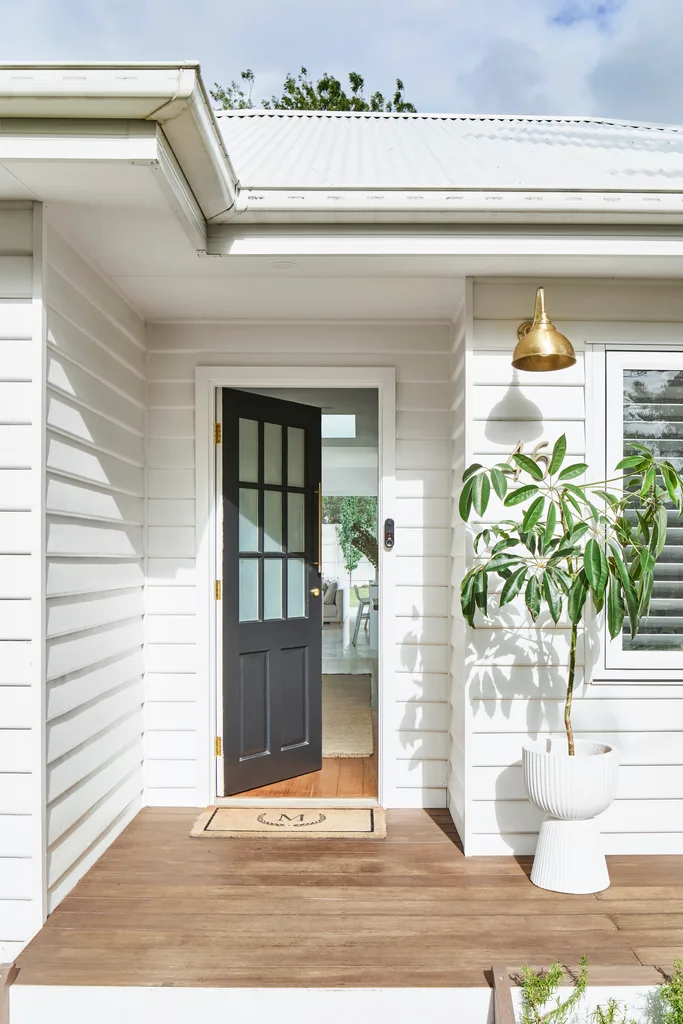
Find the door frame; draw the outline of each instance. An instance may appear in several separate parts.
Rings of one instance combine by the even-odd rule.
[[[395,518],[396,378],[395,367],[346,367],[240,366],[197,366],[195,370],[195,522],[197,621],[197,805],[237,805],[254,802],[246,798],[218,796],[218,778],[222,778],[223,759],[215,754],[215,739],[222,734],[222,685],[221,620],[214,582],[220,578],[221,524],[218,513],[221,482],[213,431],[217,418],[217,393],[220,388],[371,388],[378,392],[378,521],[381,534],[385,518]],[[379,537],[378,708],[378,799],[307,798],[299,801],[314,806],[337,804],[362,806],[376,804],[391,806],[394,784],[392,767],[395,756],[389,682],[394,678],[394,619],[395,553],[387,550]],[[290,798],[270,798],[260,802],[276,805],[292,803]]]

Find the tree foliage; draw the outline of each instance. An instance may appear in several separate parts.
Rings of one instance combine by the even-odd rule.
[[[627,618],[632,639],[636,636],[649,611],[654,582],[654,569],[666,543],[669,502],[681,516],[683,509],[683,479],[671,462],[656,458],[645,445],[629,443],[635,454],[623,458],[616,467],[623,475],[593,483],[576,483],[589,467],[584,463],[565,464],[567,444],[564,434],[556,441],[545,472],[535,460],[516,451],[512,457],[516,467],[501,463],[489,469],[475,463],[465,470],[459,506],[461,516],[466,522],[473,512],[482,520],[494,492],[507,508],[525,506],[518,520],[504,520],[477,533],[473,550],[483,558],[464,576],[461,589],[461,606],[466,621],[473,627],[477,610],[487,615],[489,607],[489,581],[494,574],[503,582],[498,607],[505,606],[521,594],[534,623],[545,606],[556,625],[565,608],[572,627],[565,718],[569,754],[574,754],[571,708],[575,673],[578,625],[583,621],[589,599],[596,612],[606,609],[607,625],[612,639],[621,633]]]
[[[287,74],[280,97],[275,95],[262,101],[261,108],[277,110],[302,110],[416,113],[414,105],[405,99],[405,88],[402,80],[397,78],[394,91],[389,99],[377,90],[366,100],[364,93],[365,79],[356,72],[350,72],[348,91],[334,75],[324,73],[317,81],[310,77],[306,68],[302,67],[297,75]],[[210,95],[222,109],[250,109],[254,108],[253,95],[255,77],[252,70],[248,69],[241,72],[239,83],[233,80],[226,87],[216,83]]]
[[[344,496],[339,499],[339,522],[337,526],[337,536],[344,556],[345,566],[350,575],[358,567],[364,552],[357,547],[354,542],[362,530],[376,536],[377,498],[365,496]]]

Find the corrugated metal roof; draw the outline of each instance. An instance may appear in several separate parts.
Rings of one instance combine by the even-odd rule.
[[[251,110],[217,112],[218,123],[242,189],[340,189],[577,190],[653,192],[683,190],[683,128],[597,119],[499,116],[358,114]]]

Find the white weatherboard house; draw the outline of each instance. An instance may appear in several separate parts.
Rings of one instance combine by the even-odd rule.
[[[526,453],[566,432],[570,452],[602,473],[617,461],[629,432],[629,383],[640,374],[669,382],[683,364],[683,128],[582,118],[213,111],[195,64],[0,67],[0,962],[10,962],[142,808],[237,804],[258,788],[267,807],[281,799],[268,785],[312,771],[298,738],[309,727],[320,755],[320,676],[356,660],[372,679],[376,727],[375,760],[356,789],[298,796],[299,803],[449,809],[467,856],[532,854],[541,816],[525,797],[520,766],[521,741],[561,733],[567,629],[532,624],[520,614],[467,634],[458,612],[458,586],[471,551],[453,499],[467,463],[505,460],[520,441]],[[683,588],[681,539],[674,529],[651,624],[637,646],[606,644],[596,623],[583,642],[574,727],[617,746],[621,764],[619,796],[601,821],[607,853],[683,855]],[[322,632],[309,631],[323,564],[316,517],[321,495],[350,494],[358,493],[378,500],[379,558],[372,607],[351,644],[357,611],[352,586],[336,571],[344,598]],[[510,365],[518,325],[530,316],[538,285],[544,285],[550,315],[578,351],[575,367],[550,374],[516,373]],[[258,645],[289,654],[289,705],[268,706],[269,679]],[[683,455],[682,405],[661,402],[647,428]],[[263,757],[269,729],[282,729],[281,761]],[[240,487],[244,523],[221,511]],[[321,438],[319,411],[348,426]],[[16,1002],[11,1024],[29,1022],[29,1003]]]

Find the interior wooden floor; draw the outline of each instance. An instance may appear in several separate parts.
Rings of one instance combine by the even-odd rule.
[[[302,798],[376,798],[378,791],[377,756],[375,741],[375,753],[370,758],[323,758],[321,770],[273,784],[244,791],[236,795],[240,797],[269,798],[281,797]]]
[[[539,890],[529,883],[530,859],[464,858],[447,811],[396,810],[388,812],[388,838],[376,841],[191,839],[188,834],[197,812],[186,809],[144,809],[51,916],[18,959],[19,985],[162,986],[450,987],[488,985],[492,964],[550,963],[558,958],[574,964],[584,952],[593,965],[670,964],[683,950],[683,856],[610,857],[612,887],[599,895],[563,896]]]

